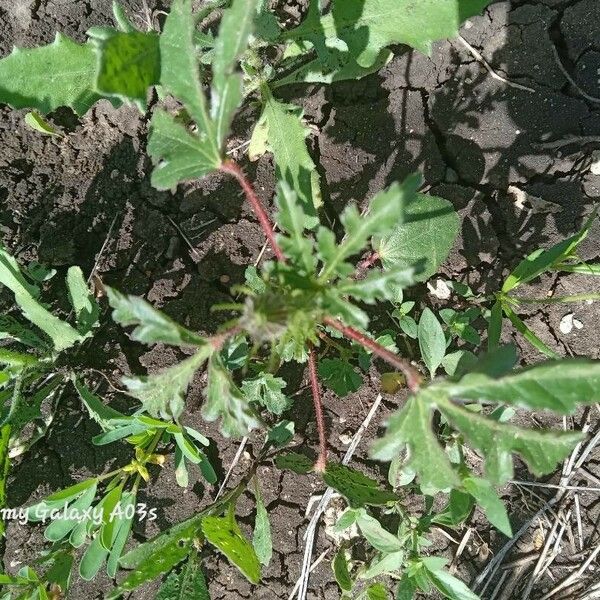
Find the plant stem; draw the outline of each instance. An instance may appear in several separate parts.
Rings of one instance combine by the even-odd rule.
[[[532,304],[543,304],[566,303],[572,303],[593,300],[591,301],[596,301],[600,300],[600,293],[583,293],[581,294],[569,295],[552,297],[536,298],[517,296],[511,296],[509,297],[519,303]]]
[[[365,270],[369,268],[375,264],[379,260],[380,256],[377,252],[373,252],[372,254],[361,261],[357,265],[358,270]]]
[[[309,351],[308,358],[309,376],[314,406],[315,408],[316,418],[319,440],[319,455],[314,467],[315,471],[319,473],[324,472],[326,467],[328,450],[321,394],[318,378],[316,364],[316,355],[314,347],[310,346]]]
[[[422,378],[420,374],[407,360],[400,357],[382,346],[378,343],[359,331],[345,325],[337,319],[330,317],[326,317],[322,320],[325,324],[338,330],[346,337],[358,343],[378,356],[403,373],[406,379],[407,386],[411,392],[416,392],[420,389],[422,382]]]
[[[285,263],[286,261],[285,257],[275,238],[275,234],[269,217],[261,201],[256,194],[252,185],[248,180],[240,166],[235,162],[228,159],[221,164],[220,170],[232,176],[237,180],[253,210],[257,218],[278,261]]]

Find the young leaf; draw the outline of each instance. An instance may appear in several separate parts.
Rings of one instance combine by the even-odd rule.
[[[287,257],[293,261],[295,265],[307,275],[313,274],[315,270],[315,260],[313,256],[314,245],[312,239],[305,234],[307,223],[307,217],[303,209],[298,203],[297,193],[284,181],[280,181],[276,201],[279,210],[276,217],[277,222],[281,229],[289,235],[279,236],[278,241]]]
[[[456,527],[465,521],[472,511],[474,504],[473,500],[470,495],[458,490],[451,490],[449,497],[448,505],[432,517],[432,522],[437,523],[451,527]]]
[[[280,469],[287,469],[299,474],[305,474],[313,470],[313,462],[305,455],[293,452],[288,452],[286,453],[278,454],[275,458],[275,464]]]
[[[346,555],[346,549],[342,546],[335,555],[332,563],[332,567],[336,581],[342,591],[352,591],[353,584]]]
[[[405,204],[412,199],[421,181],[420,176],[414,175],[405,180],[402,184],[395,183],[386,190],[378,193],[371,201],[366,215],[361,215],[354,203],[347,206],[340,218],[346,233],[344,240],[338,246],[330,232],[326,234],[324,228],[320,229],[318,235],[318,247],[324,266],[321,281],[327,281],[335,274],[348,275],[355,269],[349,267],[344,261],[348,258],[359,253],[373,235],[387,232],[393,224],[402,223]]]
[[[242,77],[235,72],[237,60],[246,49],[249,37],[253,29],[253,23],[257,8],[257,0],[233,0],[231,7],[224,12],[215,45],[212,65],[213,77],[211,92],[211,116],[215,126],[216,142],[220,149],[223,145],[226,137],[234,114],[242,100]]]
[[[107,573],[109,577],[114,578],[117,572],[119,560],[122,554],[133,525],[133,521],[135,517],[136,495],[132,492],[125,492],[122,497],[121,502],[121,512],[117,518],[118,520],[115,529],[115,535],[107,562]]]
[[[7,287],[13,292],[15,301],[27,319],[42,330],[52,339],[55,350],[59,352],[66,349],[83,340],[82,336],[70,325],[52,314],[40,304],[37,298],[38,290],[24,279],[17,261],[0,246],[0,283]]]
[[[508,277],[503,284],[502,291],[505,294],[526,282],[530,281],[549,269],[557,262],[567,259],[578,246],[587,236],[592,223],[595,216],[595,212],[588,220],[580,232],[569,238],[558,243],[550,249],[545,250],[539,249],[529,255],[522,261],[517,266]]]
[[[370,579],[385,574],[394,574],[401,570],[406,562],[406,554],[402,549],[388,554],[384,553],[381,555],[375,557],[370,563],[367,569],[359,574],[360,579]],[[387,593],[384,588],[384,594],[383,598],[388,598]]]
[[[418,338],[421,355],[433,378],[443,359],[446,351],[446,339],[442,327],[432,311],[427,306],[423,311],[420,318],[418,326]]]
[[[494,304],[491,310],[490,315],[488,329],[488,339],[487,346],[489,351],[495,350],[499,345],[502,332],[502,327],[503,311],[501,302],[498,299]]]
[[[256,501],[256,517],[252,543],[258,559],[263,566],[268,566],[271,560],[273,547],[270,522],[268,513],[257,487],[255,495]]]
[[[192,553],[186,563],[179,572],[174,571],[169,574],[156,596],[156,600],[210,600],[210,596],[204,575],[202,571],[201,565],[196,554]]]
[[[504,504],[491,484],[486,480],[475,477],[468,477],[463,480],[464,489],[473,497],[484,512],[489,522],[493,525],[508,537],[512,539],[512,530],[505,505]]]
[[[73,266],[68,269],[66,281],[69,295],[69,298],[75,312],[79,332],[83,335],[87,335],[98,323],[99,311],[99,307],[93,295],[90,291],[81,271],[79,267]]]
[[[282,103],[274,99],[268,87],[263,85],[261,92],[264,103],[264,109],[257,127],[262,127],[261,134],[266,137],[267,147],[273,154],[278,180],[286,183],[297,193],[304,215],[304,227],[311,229],[318,223],[316,212],[322,204],[322,200],[318,172],[306,146],[306,139],[309,131],[302,121],[302,111],[298,107]]]
[[[459,218],[450,201],[437,197],[418,193],[413,201],[407,204],[404,222],[397,225],[389,235],[373,238],[373,247],[380,257],[385,269],[408,267],[420,263],[422,267],[415,278],[416,281],[425,281],[435,274],[449,255],[459,231]]]
[[[44,532],[44,537],[48,540],[54,542],[58,541],[67,536],[78,523],[78,519],[70,519],[61,517],[52,521],[48,526]],[[87,488],[75,501],[70,504],[69,509],[76,514],[80,511],[80,514],[88,509],[92,504],[95,498],[97,489],[97,485],[95,482],[92,486]]]
[[[124,8],[120,3],[115,0],[113,0],[112,8],[114,17],[119,29],[126,33],[136,31],[135,27],[131,23],[125,12]]]
[[[388,592],[383,584],[377,583],[368,587],[366,591],[366,600],[389,600]],[[400,562],[396,556],[396,563]]]
[[[99,571],[109,552],[102,546],[99,533],[92,541],[86,550],[79,565],[79,573],[82,579],[89,581],[93,579]]]
[[[121,32],[111,28],[97,28],[92,31],[92,39],[97,55],[97,65],[96,88],[101,95],[109,97],[115,97],[121,100],[134,102],[142,112],[145,108],[148,92],[148,88],[159,83],[160,77],[160,61],[159,38],[158,33],[134,31]]]
[[[287,385],[285,381],[279,377],[274,377],[271,373],[261,372],[256,378],[249,380],[244,380],[241,386],[241,390],[249,402],[260,404],[273,414],[280,415],[288,409],[291,405],[291,401],[282,391]]]
[[[34,108],[44,115],[63,106],[69,107],[79,115],[85,114],[100,97],[95,91],[94,86],[96,67],[96,57],[91,44],[79,44],[58,32],[53,43],[39,48],[27,49],[14,48],[10,55],[0,60],[0,102],[8,104],[15,109],[24,108]]]
[[[319,375],[325,385],[337,394],[338,396],[343,397],[358,390],[363,382],[362,376],[355,370],[353,366],[346,361],[341,359],[321,359],[318,364],[318,369]]]
[[[470,591],[464,583],[452,575],[445,569],[439,566],[439,559],[435,559],[430,557],[422,557],[421,561],[427,571],[427,576],[436,589],[441,592],[444,596],[450,600],[480,600],[479,596]]]
[[[108,431],[113,427],[109,422],[113,419],[124,418],[123,414],[104,404],[99,397],[94,394],[87,386],[73,374],[72,380],[75,388],[79,395],[81,400],[87,409],[90,417],[99,424],[103,431]]]
[[[24,118],[24,122],[32,129],[45,135],[61,137],[62,135],[53,125],[46,120],[36,111],[32,111],[27,113]]]
[[[428,55],[432,41],[457,36],[461,21],[480,12],[492,0],[471,0],[467,5],[459,0],[382,0],[362,0],[359,4],[342,0],[335,0],[329,13],[320,18],[318,11],[311,11],[303,24],[285,34],[285,39],[308,40],[314,45],[321,60],[328,65],[341,61],[339,54],[351,56],[362,68],[367,68],[375,62],[385,47],[394,44],[406,44]]]
[[[448,490],[458,485],[459,481],[445,453],[440,446],[431,428],[431,421],[432,417],[430,403],[436,401],[436,396],[430,396],[431,392],[427,390],[423,390],[417,395],[409,399],[404,407],[389,419],[385,436],[375,443],[371,453],[373,458],[381,460],[391,460],[401,452],[406,445],[409,450],[409,457],[408,466],[419,474],[421,487],[425,493],[432,493],[437,491]]]
[[[459,430],[473,446],[480,450],[485,458],[485,475],[495,484],[502,485],[513,476],[512,453],[519,454],[537,477],[553,471],[557,463],[566,458],[573,448],[582,438],[582,434],[577,432],[541,431],[525,429],[498,422],[475,413],[442,398],[441,394],[437,394],[437,406],[452,426]]]
[[[200,349],[192,356],[183,361],[156,374],[137,377],[124,377],[123,382],[127,387],[130,395],[140,400],[145,410],[153,417],[168,420],[178,418],[183,410],[184,404],[184,397],[188,386],[195,372],[209,357],[213,350],[211,346],[207,345]]]
[[[396,536],[384,529],[377,519],[369,515],[364,509],[358,512],[357,523],[363,535],[372,546],[381,552],[386,553],[402,552],[404,546],[403,542]]]
[[[393,301],[397,296],[399,288],[402,289],[412,285],[415,281],[415,274],[419,272],[418,265],[407,266],[403,265],[386,270],[372,272],[363,279],[358,280],[352,279],[348,279],[337,284],[336,288],[339,293],[343,295],[347,295],[370,304],[374,304],[378,300],[388,300]]]
[[[248,400],[232,380],[231,376],[223,365],[222,360],[218,354],[213,354],[209,360],[208,373],[208,381],[205,393],[206,401],[202,409],[202,416],[210,422],[222,418],[221,431],[226,437],[241,437],[245,435],[252,429],[260,426],[260,420]]]
[[[123,327],[137,325],[130,336],[133,340],[148,344],[162,342],[168,344],[180,346],[203,346],[207,343],[205,339],[181,326],[160,311],[154,308],[146,301],[136,296],[123,294],[112,288],[106,287],[110,305],[113,309],[112,319]]]
[[[261,567],[253,546],[245,539],[234,517],[233,512],[229,511],[226,517],[207,516],[202,519],[202,530],[208,542],[214,546],[228,558],[252,584],[256,584],[260,581]]]
[[[493,378],[481,373],[472,373],[465,375],[459,382],[447,382],[442,385],[450,396],[467,400],[496,403],[503,403],[533,410],[545,409],[565,414],[573,413],[579,404],[592,404],[600,401],[600,361],[581,359],[566,359],[558,361],[551,361],[514,371],[500,378]]]
[[[366,476],[362,473],[344,465],[336,463],[329,462],[323,475],[325,483],[346,497],[351,507],[361,507],[367,505],[383,505],[389,502],[394,502],[399,499],[394,493],[387,490],[381,489],[379,483],[375,480]]]
[[[534,333],[518,316],[507,303],[502,303],[502,309],[513,325],[525,338],[528,341],[540,352],[549,358],[559,359],[560,355],[550,348],[538,337]]]

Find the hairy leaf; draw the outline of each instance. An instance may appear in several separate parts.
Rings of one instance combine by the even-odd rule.
[[[276,466],[280,469],[287,469],[299,474],[305,474],[313,470],[313,462],[305,455],[294,452],[287,452],[276,455],[275,462]]]
[[[256,502],[256,515],[252,544],[261,565],[268,566],[272,558],[273,546],[271,531],[271,527],[268,513],[261,496],[258,492],[255,494]]]
[[[513,476],[512,453],[520,455],[534,475],[539,476],[552,472],[558,463],[567,457],[576,444],[583,438],[582,434],[578,432],[544,431],[526,429],[498,422],[475,413],[441,398],[438,393],[437,406],[453,427],[459,430],[472,445],[479,450],[485,458],[485,475],[494,483],[501,485]]]
[[[319,222],[315,214],[322,204],[318,172],[306,146],[306,140],[309,130],[302,121],[302,112],[300,108],[277,101],[271,94],[267,86],[262,86],[261,91],[264,102],[264,108],[258,126],[263,128],[262,134],[266,136],[268,149],[273,153],[278,180],[284,181],[296,192],[304,213],[304,226],[311,229]]]
[[[414,266],[406,266],[402,265],[388,270],[372,272],[363,279],[358,280],[354,279],[348,279],[337,284],[336,289],[340,294],[351,296],[359,300],[372,304],[379,300],[394,300],[397,298],[398,290],[408,287],[415,282],[415,275],[419,269]]]
[[[468,477],[463,480],[463,485],[466,491],[474,497],[477,503],[484,512],[489,522],[493,525],[508,537],[512,539],[512,530],[505,505],[504,504],[491,484],[486,480],[475,477]]]
[[[435,274],[450,252],[459,231],[459,218],[450,202],[441,198],[424,194],[417,194],[413,201],[407,204],[404,222],[398,225],[388,235],[373,238],[373,248],[378,254],[385,268],[398,268],[419,264],[423,267],[416,275],[415,281],[424,281]]]
[[[159,83],[160,77],[160,60],[159,37],[156,32],[141,32],[137,31],[121,32],[111,28],[98,28],[92,31],[97,34],[92,36],[98,59],[96,86],[99,93],[108,97],[116,97],[122,100],[134,102],[142,111],[147,103],[148,88]]]
[[[410,398],[402,409],[389,419],[385,436],[376,442],[372,449],[372,457],[381,460],[391,460],[401,452],[405,446],[408,447],[408,466],[418,473],[422,489],[426,493],[450,489],[457,486],[459,481],[445,453],[439,444],[431,428],[432,413],[430,402],[435,402],[435,398],[428,390],[424,390],[415,396]]]
[[[213,351],[211,345],[207,345],[198,350],[194,355],[183,361],[156,374],[137,377],[124,377],[123,382],[127,387],[130,395],[140,400],[144,408],[152,417],[166,419],[178,419],[184,407],[184,396],[195,372],[209,357]]]
[[[100,97],[95,91],[96,56],[91,43],[79,44],[58,32],[53,43],[39,48],[23,49],[14,48],[11,54],[0,61],[0,102],[8,104],[14,108],[34,108],[44,115],[62,106],[70,107],[80,116],[86,113]]]
[[[391,502],[398,501],[398,497],[393,493],[387,490],[380,488],[380,484],[375,480],[358,471],[344,465],[330,462],[327,466],[323,476],[325,483],[346,497],[351,507],[361,507],[367,505],[382,505]]]
[[[243,381],[241,388],[248,401],[257,403],[263,406],[270,412],[279,416],[291,406],[291,401],[282,391],[287,385],[285,381],[279,377],[275,377],[270,373],[264,372],[259,374],[256,378]]]
[[[104,404],[99,397],[94,394],[81,380],[74,375],[72,379],[74,386],[87,410],[91,418],[99,424],[103,431],[107,431],[112,428],[110,423],[111,419],[116,419],[121,418],[125,415]]]
[[[479,596],[470,591],[464,583],[452,575],[445,569],[444,569],[440,560],[434,557],[422,557],[421,560],[427,571],[427,576],[436,589],[438,589],[444,596],[450,600],[480,600]]]
[[[252,584],[257,584],[260,579],[261,567],[253,546],[245,539],[231,511],[224,517],[208,516],[202,519],[202,530],[208,542],[214,546],[228,558]]]
[[[200,563],[196,554],[192,554],[179,572],[173,571],[169,575],[161,587],[156,597],[156,600],[210,600],[210,597],[206,581]]]
[[[206,402],[202,409],[202,415],[207,421],[211,422],[221,418],[221,432],[227,437],[241,437],[247,434],[252,429],[260,426],[260,419],[240,389],[235,385],[228,371],[224,367],[221,357],[217,354],[213,354],[209,362],[207,387],[205,392],[206,396]]]
[[[328,280],[331,276],[336,274],[347,275],[351,272],[343,261],[363,250],[368,240],[377,233],[385,233],[395,224],[402,222],[406,203],[413,197],[420,182],[420,176],[411,176],[402,184],[395,183],[386,190],[378,193],[371,201],[366,215],[361,215],[354,204],[349,205],[344,211],[340,218],[346,233],[344,240],[337,246],[331,234],[325,234],[323,228],[319,229],[318,240],[318,247],[325,267],[321,276],[322,280]]]
[[[396,536],[384,529],[378,520],[371,516],[364,509],[357,512],[357,516],[356,521],[363,535],[372,546],[381,552],[388,553],[399,552],[403,550],[404,546],[403,542]]]
[[[84,278],[81,270],[78,266],[73,266],[68,269],[66,281],[70,300],[75,313],[79,332],[83,335],[90,333],[93,328],[98,325],[99,307]]]
[[[565,414],[573,413],[579,404],[592,404],[600,401],[600,362],[582,359],[566,359],[559,361],[553,361],[514,371],[503,377],[495,379],[481,373],[471,373],[464,376],[460,381],[444,383],[443,387],[450,396],[470,400],[495,403],[502,403],[534,410],[545,409]]]
[[[112,288],[106,287],[110,305],[113,309],[113,320],[123,326],[136,326],[131,335],[133,340],[148,344],[160,342],[180,346],[203,346],[207,344],[205,339],[181,326],[166,315],[141,298],[136,296],[123,294]]]
[[[212,64],[213,76],[211,92],[211,116],[215,125],[216,141],[218,147],[222,147],[229,129],[234,114],[242,100],[242,78],[235,70],[237,60],[246,49],[249,37],[253,29],[253,23],[257,8],[257,0],[233,0],[231,7],[224,12],[214,50],[214,56]]]

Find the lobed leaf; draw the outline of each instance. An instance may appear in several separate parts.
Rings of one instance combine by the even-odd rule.
[[[253,402],[262,405],[270,412],[279,416],[291,406],[291,401],[282,391],[287,385],[285,381],[279,377],[275,377],[270,373],[266,372],[262,372],[256,378],[244,380],[241,386],[241,390],[249,402]]]
[[[335,392],[338,396],[343,397],[358,390],[363,382],[362,376],[356,371],[352,365],[345,360],[339,359],[325,359],[320,360],[318,364],[318,369],[319,377],[327,387]]]
[[[8,104],[15,109],[24,108],[34,108],[44,115],[63,106],[69,107],[79,115],[85,114],[100,97],[95,90],[96,56],[91,43],[79,44],[58,32],[53,43],[45,46],[31,49],[22,49],[14,48],[10,55],[0,60],[0,102]]]
[[[210,597],[206,581],[199,561],[197,556],[194,552],[186,562],[179,572],[172,571],[164,582],[156,596],[156,600],[210,600]]]

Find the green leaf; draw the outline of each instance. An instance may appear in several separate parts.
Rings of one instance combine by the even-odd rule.
[[[55,350],[59,352],[74,345],[84,339],[73,327],[52,314],[40,304],[37,298],[39,291],[25,280],[17,262],[5,249],[0,246],[0,283],[7,287],[13,292],[15,301],[27,319],[42,330],[52,339]]]
[[[351,364],[344,360],[340,359],[321,359],[318,364],[318,372],[321,379],[325,385],[339,396],[343,397],[358,390],[363,382],[363,378],[354,368]]]
[[[313,462],[305,455],[293,452],[289,452],[285,453],[279,454],[275,457],[275,464],[280,469],[287,469],[299,474],[305,474],[313,470]]]
[[[76,266],[72,266],[68,270],[66,279],[69,297],[71,303],[75,312],[79,332],[83,335],[88,334],[98,323],[99,311],[99,307],[93,295],[90,291],[80,268]]]
[[[214,56],[212,64],[213,78],[211,92],[211,116],[215,125],[216,141],[218,147],[222,147],[229,130],[232,118],[242,99],[242,77],[235,72],[237,60],[246,49],[249,37],[253,30],[253,23],[257,8],[257,0],[233,0],[230,8],[224,11],[214,49]]]
[[[257,487],[255,492],[256,504],[256,513],[255,524],[252,543],[258,559],[260,563],[266,567],[270,562],[272,557],[273,547],[270,522],[268,513]]]
[[[437,590],[441,592],[445,597],[451,600],[480,600],[479,596],[470,591],[466,585],[443,568],[439,566],[438,560],[426,557],[420,558],[427,571],[428,578]]]
[[[123,414],[104,404],[101,399],[97,396],[81,381],[73,374],[72,380],[75,388],[79,395],[81,400],[87,409],[90,417],[99,424],[103,431],[107,431],[112,428],[110,423],[111,419],[124,418]]]
[[[264,103],[264,109],[257,127],[262,128],[261,133],[266,136],[267,148],[273,153],[278,181],[286,182],[293,191],[297,194],[305,216],[303,225],[307,228],[313,228],[318,222],[316,212],[322,204],[322,200],[318,173],[316,166],[307,149],[306,140],[310,130],[303,123],[301,109],[295,106],[282,103],[273,98],[267,86],[262,86],[261,91]]]
[[[500,378],[493,378],[482,373],[472,373],[465,375],[459,382],[448,382],[443,384],[444,389],[450,396],[467,400],[495,403],[502,403],[532,410],[546,409],[565,414],[572,414],[579,405],[585,405],[600,402],[600,361],[581,359],[564,359],[559,361],[553,361],[514,371]]]
[[[78,519],[70,519],[61,517],[52,521],[48,526],[44,532],[44,537],[51,542],[57,542],[67,536],[78,523]],[[69,510],[73,510],[75,514],[84,512],[91,506],[95,498],[97,489],[97,482],[90,486],[73,502],[69,506]]]
[[[441,364],[446,352],[446,339],[442,327],[432,311],[427,306],[423,311],[420,318],[418,326],[418,336],[419,346],[422,358],[428,368],[432,379],[435,375],[437,370]]]
[[[33,348],[40,348],[45,345],[43,340],[32,330],[26,327],[9,315],[0,315],[0,339],[11,338]]]
[[[406,562],[406,553],[401,550],[377,556],[371,561],[367,569],[359,574],[360,579],[369,579],[386,574],[395,574],[400,571]]]
[[[370,304],[374,304],[378,300],[386,300],[393,301],[397,296],[399,288],[402,289],[412,285],[415,281],[415,274],[420,270],[414,266],[404,266],[404,265],[385,270],[372,272],[363,279],[358,280],[352,279],[348,279],[337,284],[336,288],[339,293],[343,295],[347,295]]]
[[[204,338],[181,326],[166,315],[141,298],[133,295],[125,295],[110,287],[106,287],[110,305],[114,309],[112,316],[113,320],[124,327],[133,325],[137,325],[131,335],[132,340],[150,344],[159,342],[179,346],[204,346],[207,342]]]
[[[385,436],[374,444],[371,454],[376,459],[390,461],[396,456],[407,446],[409,451],[408,466],[418,473],[420,480],[421,487],[426,494],[447,490],[458,486],[459,481],[445,453],[440,446],[431,428],[432,417],[430,403],[436,403],[436,396],[431,396],[430,390],[424,390],[415,396],[411,397],[403,408],[389,419]]]
[[[86,113],[100,97],[94,90],[94,85],[96,66],[96,57],[91,44],[79,44],[58,32],[53,43],[39,48],[27,49],[14,48],[11,54],[0,61],[0,102],[8,104],[15,109],[24,108],[34,108],[44,115],[63,106],[70,107],[80,116]]]
[[[197,556],[194,552],[179,572],[172,571],[161,587],[156,597],[156,600],[210,600],[210,596],[204,575],[199,561]]]
[[[422,267],[415,278],[416,281],[425,281],[435,274],[449,255],[459,231],[459,218],[450,201],[437,197],[418,193],[413,200],[407,204],[404,221],[396,226],[390,234],[373,238],[373,248],[378,254],[385,269],[407,267],[420,263]]]
[[[314,45],[322,61],[327,64],[343,62],[348,55],[364,68],[371,66],[378,58],[382,49],[393,44],[407,44],[424,53],[429,54],[432,42],[457,35],[461,21],[478,13],[492,0],[471,0],[468,4],[460,0],[363,0],[358,3],[345,0],[334,0],[330,11],[320,18],[317,11],[310,11],[306,21],[284,35],[288,39],[306,39]]]
[[[336,245],[331,233],[326,234],[324,228],[320,229],[318,235],[318,248],[325,267],[321,276],[321,281],[328,281],[331,276],[338,274],[348,276],[355,268],[343,262],[348,258],[357,254],[364,249],[367,242],[373,235],[386,233],[393,225],[402,222],[406,205],[414,196],[421,180],[420,176],[414,175],[405,180],[403,184],[395,183],[386,190],[378,193],[371,201],[366,215],[361,215],[354,203],[347,206],[340,218],[345,230],[346,236],[340,244]]]
[[[518,316],[506,303],[502,303],[502,309],[513,325],[536,349],[547,357],[556,359],[560,359],[560,355],[550,348],[541,340],[534,333]]]
[[[314,244],[311,237],[305,235],[307,216],[303,209],[299,204],[297,195],[286,182],[280,180],[276,201],[278,209],[276,220],[281,229],[289,235],[285,236],[278,236],[278,241],[286,256],[292,260],[295,266],[299,268],[304,274],[309,275],[313,274],[315,270],[315,260],[313,256]]]
[[[469,516],[473,508],[474,504],[472,497],[468,494],[458,490],[451,490],[448,505],[433,517],[432,522],[444,525],[450,527],[456,527],[465,521]]]
[[[361,507],[367,505],[383,505],[388,503],[397,501],[398,497],[392,492],[381,488],[377,481],[356,470],[341,464],[329,462],[323,475],[325,483],[343,495],[348,501],[351,507]]]
[[[202,518],[202,530],[208,542],[214,546],[227,557],[230,562],[237,567],[244,576],[253,584],[257,584],[260,580],[261,572],[260,564],[253,547],[244,537],[234,517],[233,512],[229,511],[228,515],[224,517],[209,516]]]
[[[221,357],[217,354],[213,354],[209,360],[208,371],[208,381],[205,393],[206,401],[202,409],[202,415],[207,421],[211,422],[221,418],[221,432],[227,437],[241,437],[245,435],[251,430],[260,426],[261,422],[248,400],[233,381],[229,372],[225,369]]]
[[[414,578],[410,577],[406,572],[400,580],[396,592],[395,600],[413,600],[415,594],[417,590],[417,585]]]
[[[287,75],[270,83],[272,90],[287,85],[301,83],[310,83],[331,84],[335,82],[348,80],[359,79],[378,71],[384,66],[390,62],[393,57],[393,52],[386,49],[382,51],[374,63],[368,67],[362,67],[354,60],[350,56],[346,61],[339,65],[333,65],[333,68],[325,68],[321,60],[317,58],[307,63],[302,65]]]
[[[502,288],[502,293],[507,293],[520,285],[534,279],[544,272],[548,270],[557,262],[567,259],[587,236],[592,223],[596,216],[595,212],[588,220],[580,232],[569,238],[558,243],[551,248],[546,250],[539,249],[527,256],[512,272],[505,281]]]
[[[381,552],[388,553],[399,552],[403,550],[403,543],[399,538],[386,530],[382,527],[378,520],[371,516],[364,509],[358,512],[356,521],[363,535],[372,546]]]
[[[27,113],[24,118],[24,122],[32,129],[46,135],[59,137],[63,136],[53,125],[46,120],[36,111],[32,111]]]
[[[89,581],[93,579],[99,571],[109,552],[102,546],[99,533],[92,541],[86,550],[79,564],[79,573],[82,579]]]
[[[389,596],[387,591],[383,584],[377,583],[368,587],[366,591],[367,600],[389,600]]]
[[[195,372],[209,357],[214,350],[209,344],[198,350],[194,355],[175,365],[153,375],[136,377],[123,377],[122,381],[127,386],[129,395],[139,399],[145,410],[153,417],[167,420],[176,419],[181,415],[184,407],[184,396]]]
[[[558,463],[566,458],[575,446],[582,438],[582,434],[577,432],[543,431],[524,429],[492,420],[445,400],[438,393],[436,402],[441,413],[446,417],[450,424],[461,432],[474,447],[481,451],[485,459],[485,475],[495,484],[502,485],[513,476],[512,452],[520,455],[534,475],[539,476],[552,472]]]
[[[486,480],[475,477],[468,477],[463,480],[464,489],[473,497],[484,512],[489,522],[493,525],[508,537],[512,539],[512,530],[505,505],[499,497],[493,486]]]
[[[332,567],[335,578],[338,585],[342,591],[352,591],[353,583],[350,573],[348,562],[346,556],[346,551],[344,547],[341,547],[335,555],[332,563]]]
[[[159,37],[156,32],[143,32],[135,31],[121,32],[111,28],[94,29],[102,35],[92,35],[92,40],[97,53],[97,67],[96,88],[98,92],[104,96],[117,98],[121,100],[134,102],[142,112],[147,103],[148,88],[159,83],[160,79],[160,60]]]
[[[253,402],[262,405],[270,412],[277,415],[280,415],[291,407],[292,402],[282,391],[287,385],[285,381],[279,377],[274,377],[271,373],[265,372],[261,372],[256,378],[249,380],[244,380],[241,386],[241,390],[249,402]]]
[[[67,501],[78,496],[83,492],[89,488],[97,485],[98,481],[96,478],[91,478],[75,484],[52,494],[45,499],[45,502],[50,503],[61,501]]]
[[[136,503],[136,494],[132,492],[125,492],[122,497],[121,504],[121,513],[116,517],[118,520],[115,529],[114,539],[107,562],[107,573],[109,577],[114,578],[117,572],[119,560],[122,554],[133,525],[133,521],[136,514],[136,510],[130,510],[130,506],[135,509]]]
[[[11,424],[5,424],[0,429],[0,509],[3,509],[7,507],[7,484],[10,467],[9,445],[11,434]],[[4,520],[0,518],[0,537],[4,537],[6,528],[5,525]]]
[[[488,351],[494,350],[499,346],[502,332],[502,327],[503,311],[501,302],[497,300],[494,304],[491,310],[490,315],[488,329],[488,344],[487,342]]]
[[[115,0],[113,0],[112,7],[113,15],[118,26],[120,30],[126,33],[136,31],[135,27],[131,23],[125,12],[124,8],[120,3]]]

